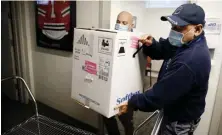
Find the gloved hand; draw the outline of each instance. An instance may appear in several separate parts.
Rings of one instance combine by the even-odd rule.
[[[123,115],[121,114],[127,113],[128,109],[128,102],[123,102],[125,103],[122,103],[115,108],[115,109],[119,109],[119,111],[118,115]]]
[[[151,35],[146,35],[148,34],[144,35],[137,41],[139,41],[139,47],[141,44],[140,43],[142,43],[142,45],[150,46],[152,44],[153,38]]]

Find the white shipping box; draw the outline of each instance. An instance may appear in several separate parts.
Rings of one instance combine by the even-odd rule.
[[[137,94],[141,92],[143,88],[143,69],[145,72],[145,57],[141,57],[139,61],[139,55],[138,53],[134,59],[133,54],[137,51],[138,39],[141,35],[133,32],[120,32],[101,29],[77,29],[77,27],[74,31],[73,61],[72,78],[72,88],[71,97],[82,104],[99,113],[109,118],[117,114],[119,110],[114,109],[117,105],[130,99],[133,94]],[[142,68],[140,62],[140,61],[143,61]]]

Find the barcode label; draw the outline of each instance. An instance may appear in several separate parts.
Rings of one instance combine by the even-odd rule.
[[[99,66],[99,71],[98,73],[99,77],[98,75],[99,79],[106,81],[108,81],[109,77],[110,62],[110,60],[106,58],[100,57]]]
[[[107,77],[109,76],[108,72],[100,71],[100,75]]]
[[[106,81],[108,81],[108,78],[101,75],[99,75],[99,79]]]

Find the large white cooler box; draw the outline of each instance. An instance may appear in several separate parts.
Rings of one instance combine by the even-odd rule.
[[[83,105],[88,107],[93,110],[109,118],[110,117],[117,114],[119,111],[114,109],[117,105],[128,100],[133,94],[137,94],[141,92],[143,88],[143,75],[145,68],[145,63],[146,59],[141,54],[137,54],[135,58],[133,58],[133,54],[137,51],[138,45],[138,38],[142,35],[137,33],[131,32],[120,32],[108,30],[100,29],[81,29],[76,28],[74,31],[73,56],[72,83],[72,88],[71,97]]]

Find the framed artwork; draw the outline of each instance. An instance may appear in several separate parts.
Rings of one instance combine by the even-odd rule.
[[[76,28],[76,1],[65,1],[45,0],[37,0],[35,4],[36,4],[36,24],[37,46],[51,48],[68,51],[72,51],[73,47],[73,31],[75,26]]]

